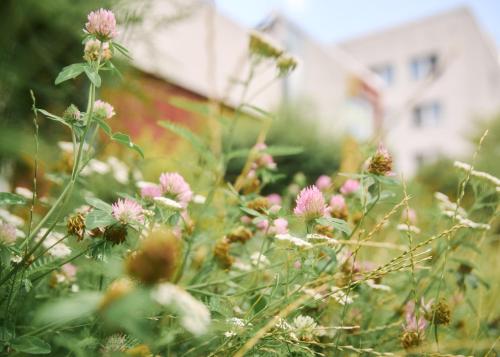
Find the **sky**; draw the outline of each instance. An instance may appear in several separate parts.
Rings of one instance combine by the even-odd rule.
[[[500,0],[339,0],[215,0],[220,11],[246,26],[254,26],[274,10],[278,10],[294,21],[315,38],[325,43],[337,43],[375,30],[379,30],[460,6],[468,6],[476,16],[483,29],[491,35],[500,49]]]

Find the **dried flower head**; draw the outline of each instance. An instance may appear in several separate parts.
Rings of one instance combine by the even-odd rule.
[[[327,207],[322,193],[315,185],[308,187],[301,190],[296,200],[296,206],[294,210],[295,215],[303,218],[307,221],[315,219],[323,216],[327,214]]]
[[[430,321],[431,321],[436,325],[446,325],[450,323],[451,317],[451,310],[447,301],[442,297],[439,302],[433,304],[430,313],[425,317]]]
[[[393,162],[392,157],[386,148],[381,144],[380,144],[375,154],[371,158],[368,167],[368,172],[377,175],[384,176],[392,172],[392,166]]]
[[[142,206],[135,201],[127,198],[128,199],[118,199],[118,201],[112,205],[112,214],[114,218],[124,225],[138,222],[141,223],[144,221],[143,209]]]
[[[251,231],[247,228],[243,226],[238,226],[238,227],[231,231],[227,236],[227,238],[231,244],[232,243],[237,242],[244,243],[250,239],[253,235]]]
[[[83,214],[82,213],[78,213],[68,218],[67,225],[67,234],[76,236],[78,241],[80,241],[84,238],[85,230],[85,218]]]
[[[170,280],[173,276],[177,269],[179,258],[180,250],[178,238],[174,235],[172,231],[162,228],[153,231],[142,241],[139,249],[128,257],[126,263],[126,270],[129,275],[135,278],[143,283],[148,285]]]
[[[247,203],[247,207],[256,211],[260,213],[265,214],[270,205],[268,199],[265,197],[258,197]]]
[[[126,225],[120,223],[114,224],[107,226],[104,230],[103,235],[104,239],[114,244],[115,245],[123,243],[126,240],[128,233]],[[98,237],[101,230],[93,230],[90,234],[94,237]]]
[[[230,254],[230,245],[231,243],[227,237],[224,237],[217,242],[214,248],[214,256],[219,265],[224,269],[228,269],[232,266],[234,262],[234,258]]]
[[[113,39],[117,35],[115,14],[111,11],[100,8],[99,10],[93,11],[88,15],[88,21],[85,25],[85,31],[90,34],[94,35],[101,40],[109,40]]]
[[[111,119],[115,114],[115,112],[113,106],[108,103],[101,100],[96,100],[94,104],[94,114],[97,116],[102,119]]]
[[[159,179],[163,195],[165,195],[169,198],[173,199],[179,203],[184,207],[187,207],[187,204],[192,200],[193,194],[189,185],[182,176],[178,173],[174,172],[175,173],[165,173],[161,174]]]

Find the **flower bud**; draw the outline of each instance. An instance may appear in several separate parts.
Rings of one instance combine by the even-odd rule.
[[[79,110],[75,105],[71,104],[65,111],[63,114],[63,119],[68,122],[70,123],[74,123],[80,121],[82,118],[81,112]]]
[[[160,229],[151,232],[142,242],[138,251],[134,252],[127,258],[126,265],[126,270],[129,275],[148,285],[170,280],[177,270],[180,252],[179,245],[179,241],[172,232],[165,229]]]
[[[230,254],[229,249],[230,251],[230,241],[225,237],[222,238],[222,239],[217,242],[214,248],[214,256],[217,261],[221,267],[225,269],[229,269],[232,265],[234,263],[234,259]]]
[[[83,240],[85,232],[85,218],[83,214],[81,213],[77,213],[77,214],[68,218],[67,225],[67,234],[76,236],[78,241],[79,241]]]
[[[388,174],[392,171],[392,166],[393,162],[390,154],[384,146],[380,144],[376,152],[370,160],[368,168],[368,172],[377,175],[384,176]]]
[[[228,234],[227,237],[230,243],[238,242],[243,243],[244,243],[248,240],[253,236],[252,232],[247,228],[243,226],[239,226]]]

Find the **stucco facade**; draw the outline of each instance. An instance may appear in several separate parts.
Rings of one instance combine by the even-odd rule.
[[[431,161],[440,155],[458,158],[470,154],[472,150],[466,138],[477,125],[477,120],[495,114],[500,108],[500,68],[498,54],[493,44],[483,32],[470,11],[465,8],[459,8],[454,10],[354,39],[340,46],[368,67],[379,74],[386,82],[383,88],[384,118],[384,131],[388,145],[395,155],[397,168],[407,174],[413,174],[421,163]]]

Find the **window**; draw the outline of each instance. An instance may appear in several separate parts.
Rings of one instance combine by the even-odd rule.
[[[372,67],[372,71],[374,72],[381,77],[387,86],[393,85],[394,81],[394,67],[391,65],[387,64],[387,65],[376,66]]]
[[[427,77],[427,76],[436,74],[437,70],[438,58],[436,54],[431,54],[429,55],[417,57],[411,60],[410,66],[412,78],[415,80],[419,80]]]
[[[437,127],[441,120],[442,113],[442,109],[440,103],[436,101],[428,103],[417,105],[413,110],[413,122],[414,126],[418,128],[429,127]]]

